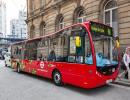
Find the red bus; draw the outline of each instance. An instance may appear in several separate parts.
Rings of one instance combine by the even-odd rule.
[[[86,21],[88,22],[80,23],[76,24],[65,28],[55,33],[47,35],[37,38],[26,40],[18,43],[12,44],[11,48],[12,58],[12,67],[18,72],[22,71],[26,72],[52,79],[57,86],[61,85],[65,83],[84,88],[93,88],[101,86],[106,84],[115,80],[118,74],[119,70],[119,56],[118,47],[115,51],[114,53],[112,49],[113,47],[115,42],[115,38],[113,36],[113,32],[112,28],[103,24],[91,21]]]

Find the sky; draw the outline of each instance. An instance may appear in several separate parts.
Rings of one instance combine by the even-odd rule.
[[[6,12],[7,18],[6,16],[7,20],[7,34],[10,34],[10,20],[15,19],[16,19],[18,18],[18,14],[19,10],[22,10],[26,11],[26,0],[1,0],[6,3]]]

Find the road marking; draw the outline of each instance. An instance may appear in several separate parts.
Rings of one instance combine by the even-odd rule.
[[[109,83],[109,85],[113,86],[124,89],[130,90],[130,87],[126,86],[124,86],[116,84]]]

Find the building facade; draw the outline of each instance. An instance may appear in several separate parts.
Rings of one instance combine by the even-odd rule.
[[[50,34],[62,28],[75,23],[82,22],[88,20],[98,21],[99,22],[104,23],[113,27],[114,29],[114,36],[119,36],[120,40],[121,47],[122,49],[129,45],[130,45],[130,0],[27,0],[27,21],[26,19],[28,30],[28,34],[29,38],[33,38],[41,36],[48,34]]]
[[[0,37],[5,37],[6,31],[6,4],[4,2],[0,1]]]
[[[18,19],[12,19],[10,22],[10,33],[11,33],[10,37],[14,38],[25,39],[27,38],[27,26],[25,21],[27,17],[27,16],[26,12],[20,11],[19,10],[19,15]]]

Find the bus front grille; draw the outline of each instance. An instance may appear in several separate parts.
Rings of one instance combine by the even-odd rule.
[[[109,75],[113,74],[116,70],[118,65],[111,65],[107,66],[99,67],[97,65],[97,71],[104,75]]]

